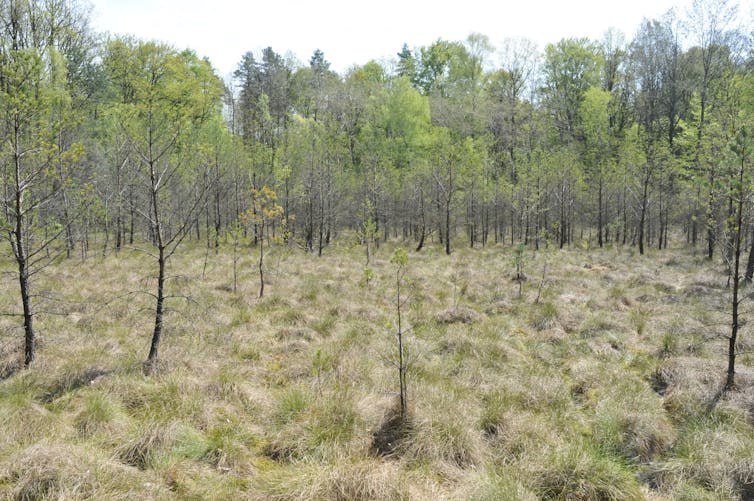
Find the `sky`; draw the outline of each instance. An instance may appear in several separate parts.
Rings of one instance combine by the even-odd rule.
[[[500,46],[507,37],[527,37],[541,48],[566,37],[586,37],[598,40],[609,27],[618,28],[630,41],[643,18],[658,18],[672,7],[684,13],[692,0],[628,0],[608,2],[603,0],[468,0],[449,2],[418,0],[381,0],[369,2],[354,0],[281,0],[253,1],[223,0],[89,0],[93,7],[91,21],[96,30],[119,34],[130,34],[142,39],[166,42],[179,49],[191,48],[201,57],[208,57],[219,75],[227,79],[247,50],[259,54],[263,48],[270,46],[279,54],[290,53],[302,62],[307,62],[316,48],[322,50],[332,69],[342,73],[353,65],[362,65],[371,60],[384,61],[393,58],[405,42],[411,48],[428,45],[439,38],[458,42],[475,32],[487,35],[494,46]],[[743,18],[750,19],[754,0],[740,1]]]

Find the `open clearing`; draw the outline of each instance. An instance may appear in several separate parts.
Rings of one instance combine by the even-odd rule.
[[[554,250],[524,253],[522,294],[515,281],[512,248],[458,249],[451,257],[432,247],[408,257],[408,398],[411,421],[396,427],[395,267],[389,262],[394,243],[377,248],[366,284],[363,248],[340,244],[321,257],[275,246],[267,257],[265,298],[257,299],[256,249],[244,249],[238,291],[233,294],[230,249],[209,252],[190,244],[170,262],[169,305],[158,373],[146,377],[142,370],[153,322],[153,298],[138,291],[153,289],[147,256],[135,249],[81,263],[73,259],[58,262],[38,277],[40,346],[37,361],[30,370],[14,371],[24,335],[18,317],[0,317],[0,430],[0,495],[12,499],[481,499],[751,499],[754,494],[754,375],[749,328],[742,329],[737,390],[719,397],[725,378],[727,318],[724,270],[690,251],[677,249],[641,256],[626,248]],[[16,284],[7,277],[0,296],[0,310],[17,311]]]

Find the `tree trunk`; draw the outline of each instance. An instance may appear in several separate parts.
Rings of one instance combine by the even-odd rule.
[[[147,361],[147,367],[150,372],[155,369],[161,337],[163,324],[164,304],[165,297],[164,292],[166,265],[165,248],[160,245],[158,249],[158,283],[156,301],[154,330],[150,346],[150,350]]]
[[[129,188],[130,192],[129,197],[131,207],[130,208],[129,234],[129,245],[133,245],[134,241],[134,236],[135,214],[135,202],[133,192],[133,185],[130,185]]]
[[[215,230],[214,239],[214,244],[217,254],[220,244],[220,236],[222,229],[220,183],[219,162],[216,158],[215,163],[216,174],[215,181],[216,185],[214,191],[214,232]]]
[[[424,206],[423,191],[420,190],[420,207],[421,231],[419,240],[418,244],[416,248],[416,252],[420,252],[424,245],[426,236],[426,224]]]
[[[598,244],[601,249],[603,246],[603,196],[603,181],[601,175],[598,182]]]
[[[707,215],[707,257],[711,260],[714,254],[714,248],[716,243],[715,228],[715,223],[716,217],[715,212],[715,205],[716,203],[714,190],[715,176],[715,171],[711,166],[708,180],[710,184],[708,198]]]
[[[264,249],[264,240],[263,235],[261,240],[260,238],[260,251],[258,267],[260,279],[260,285],[259,298],[262,298],[264,293],[264,286],[265,286],[263,269]],[[264,228],[264,224],[262,224],[262,231]]]
[[[747,261],[747,265],[745,273],[745,281],[751,283],[754,276],[754,233],[750,243],[750,248],[748,257]]]
[[[450,218],[451,218],[450,203],[450,196],[448,198],[445,209],[445,249],[446,255],[450,255],[451,253]]]
[[[164,305],[165,293],[164,295],[166,272],[166,250],[163,240],[162,230],[159,209],[159,187],[154,162],[150,162],[150,174],[154,237],[158,251],[158,276],[156,300],[154,329],[146,365],[147,371],[152,372],[156,368],[156,364],[161,338],[163,323]]]
[[[26,188],[22,177],[20,132],[17,126],[13,136],[13,166],[14,184],[13,189],[15,193],[12,217],[15,219],[15,226],[11,232],[11,245],[18,267],[18,277],[23,309],[24,327],[24,366],[28,368],[33,363],[36,353],[36,335],[33,325],[34,314],[32,310],[29,277],[29,262],[27,248],[27,237],[25,233],[25,219],[26,209],[24,205],[24,196]]]
[[[731,334],[729,339],[728,356],[728,364],[725,390],[732,390],[735,386],[735,369],[737,337],[740,324],[739,317],[740,264],[743,216],[745,155],[741,152],[741,163],[737,181],[737,195],[736,205],[734,243],[733,269],[732,271],[733,285],[731,309]]]
[[[18,211],[16,217],[16,227],[13,236],[13,245],[19,272],[18,276],[23,309],[25,342],[24,361],[24,366],[29,367],[35,359],[36,351],[36,334],[33,327],[33,313],[31,303],[31,299],[29,279],[29,265],[24,242],[25,237],[23,231],[23,213]],[[23,211],[23,192],[17,192],[16,201],[16,208]]]
[[[25,256],[17,258],[19,270],[19,282],[22,299],[24,324],[25,343],[24,360],[24,366],[28,367],[33,363],[36,353],[36,334],[33,327],[33,315],[30,297],[28,263]]]
[[[638,227],[638,243],[640,254],[644,255],[644,239],[646,219],[648,204],[648,197],[650,177],[650,172],[648,167],[644,177],[642,196],[640,219]]]

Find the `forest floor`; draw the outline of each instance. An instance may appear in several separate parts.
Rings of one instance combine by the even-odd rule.
[[[0,499],[184,499],[367,500],[648,499],[653,500],[754,499],[754,337],[747,325],[742,330],[736,390],[723,395],[728,325],[725,269],[691,250],[673,249],[642,256],[628,248],[525,251],[522,261],[526,282],[514,282],[513,247],[459,248],[449,258],[437,247],[408,255],[404,326],[410,364],[407,383],[409,419],[397,427],[395,417],[398,386],[394,265],[389,259],[397,243],[379,246],[366,274],[363,246],[336,244],[320,258],[297,249],[273,248],[266,259],[268,281],[263,299],[258,299],[257,248],[243,249],[237,293],[232,290],[232,250],[210,251],[188,243],[171,261],[170,300],[158,369],[149,376],[143,370],[153,325],[153,264],[147,254],[131,248],[107,257],[61,260],[37,276],[40,342],[37,360],[29,370],[14,371],[23,340],[20,317],[0,316]],[[0,312],[18,311],[17,284],[8,273],[0,290]],[[0,267],[12,273],[12,263],[6,259]]]

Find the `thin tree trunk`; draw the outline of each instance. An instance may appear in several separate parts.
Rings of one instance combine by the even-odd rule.
[[[147,370],[151,372],[156,368],[156,364],[161,338],[163,324],[164,304],[165,295],[164,293],[166,273],[166,250],[163,240],[161,222],[159,212],[159,188],[155,169],[154,162],[150,162],[150,175],[153,218],[154,238],[157,245],[158,253],[158,276],[156,300],[155,313],[155,321],[153,334],[150,346],[150,351],[147,360]]]
[[[715,228],[715,205],[716,203],[714,190],[715,172],[713,168],[710,168],[709,181],[708,179],[710,185],[708,197],[707,218],[707,257],[711,260],[714,254],[714,248],[716,243]]]
[[[750,283],[754,277],[754,233],[750,243],[750,248],[748,257],[747,261],[747,265],[745,275],[745,281]]]
[[[31,303],[31,299],[29,277],[29,265],[24,241],[25,237],[24,233],[23,202],[23,191],[17,191],[16,202],[16,226],[13,238],[13,245],[19,272],[18,276],[23,310],[25,342],[24,361],[24,366],[29,367],[35,359],[36,351],[36,335],[33,325],[33,313]]]
[[[420,252],[424,245],[426,234],[426,224],[424,206],[423,191],[420,190],[420,209],[421,229],[420,238],[418,244],[416,248],[416,252]]]
[[[445,208],[445,249],[446,255],[451,255],[451,247],[450,224],[451,212],[450,208],[451,206],[451,202],[450,195],[448,195]]]
[[[644,242],[645,228],[648,205],[648,193],[650,178],[649,171],[647,171],[644,177],[641,206],[640,219],[638,229],[638,239],[639,251],[642,256],[644,253]]]
[[[745,158],[742,158],[739,172],[737,188],[738,194],[735,219],[736,229],[734,237],[735,247],[734,252],[733,283],[733,289],[731,321],[731,335],[729,339],[728,360],[728,365],[725,389],[730,390],[734,388],[735,384],[735,370],[737,337],[740,324],[739,319],[739,298],[740,276],[740,261],[743,217],[744,179]]]
[[[36,353],[36,335],[33,325],[33,312],[31,303],[29,263],[26,245],[25,224],[25,218],[26,210],[24,206],[24,198],[25,188],[22,176],[21,161],[20,132],[17,126],[14,131],[13,146],[14,189],[15,193],[14,208],[15,227],[11,233],[11,244],[18,267],[18,277],[23,309],[24,329],[24,366],[28,368],[33,363]]]
[[[260,279],[260,285],[259,298],[262,298],[264,293],[264,286],[265,286],[263,269],[264,249],[264,234],[259,242],[260,247],[260,251],[258,267]],[[264,222],[262,225],[262,231],[264,231]]]
[[[601,175],[598,182],[598,244],[601,249],[603,246],[603,217],[604,219],[603,210],[603,181]]]
[[[163,324],[164,304],[165,297],[164,292],[166,269],[166,263],[165,248],[160,244],[158,248],[158,282],[155,313],[155,321],[153,334],[150,346],[150,350],[147,361],[147,365],[149,372],[155,369],[161,338]]]

